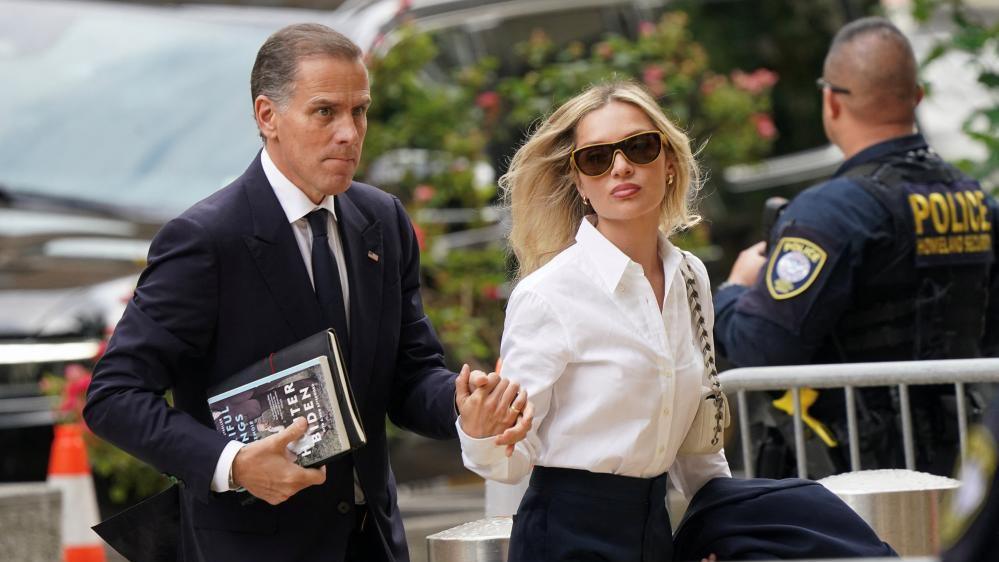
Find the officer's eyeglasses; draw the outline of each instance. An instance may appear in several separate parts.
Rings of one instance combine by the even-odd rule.
[[[570,159],[574,167],[581,173],[587,176],[596,177],[603,175],[612,167],[615,155],[619,150],[632,164],[643,165],[652,162],[659,156],[663,145],[662,133],[658,131],[649,131],[635,134],[613,143],[592,144],[573,150]]]
[[[816,85],[820,91],[827,88],[834,93],[850,95],[851,91],[847,88],[839,86],[834,85],[825,80],[825,79],[821,77],[816,80]]]

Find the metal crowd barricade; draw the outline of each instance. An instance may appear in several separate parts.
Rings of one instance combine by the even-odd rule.
[[[854,392],[855,387],[898,386],[906,469],[915,470],[915,459],[909,387],[915,385],[954,384],[956,397],[960,450],[963,459],[967,448],[967,417],[964,385],[970,383],[999,383],[999,358],[975,359],[938,360],[739,368],[726,371],[719,375],[723,388],[730,397],[734,391],[737,396],[742,453],[747,477],[753,477],[752,447],[750,443],[747,392],[758,391],[791,390],[794,406],[794,428],[797,469],[799,477],[806,477],[806,454],[800,388],[826,389],[843,387],[845,393],[851,471],[861,471],[857,419]]]

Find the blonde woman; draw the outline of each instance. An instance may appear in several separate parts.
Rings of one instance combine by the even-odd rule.
[[[667,472],[688,499],[710,478],[730,475],[724,453],[684,456],[677,453],[694,417],[707,376],[695,336],[680,266],[686,261],[692,266],[704,306],[710,307],[710,291],[703,263],[672,246],[668,236],[698,221],[687,205],[700,178],[686,135],[666,118],[653,98],[635,83],[621,82],[592,87],[555,110],[518,151],[501,183],[512,212],[511,244],[520,263],[519,282],[509,302],[501,349],[503,375],[528,390],[535,426],[510,455],[488,439],[477,440],[460,433],[465,465],[485,478],[512,483],[531,473],[530,485],[515,516],[509,561],[561,560],[670,561],[672,542],[665,504]],[[709,307],[704,313],[709,334],[714,317]]]

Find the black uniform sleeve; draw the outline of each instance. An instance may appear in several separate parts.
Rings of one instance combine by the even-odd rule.
[[[861,188],[849,181],[839,180],[804,192],[792,201],[775,227],[768,260],[755,284],[749,288],[720,290],[715,299],[716,318],[715,337],[720,352],[737,366],[799,364],[812,362],[817,350],[825,344],[833,328],[849,304],[857,270],[867,242],[878,235],[875,229],[884,227],[887,212]]]

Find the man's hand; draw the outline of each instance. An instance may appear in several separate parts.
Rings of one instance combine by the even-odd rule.
[[[290,426],[276,434],[244,446],[235,456],[231,469],[234,482],[255,496],[272,505],[280,504],[304,488],[326,482],[326,466],[316,469],[304,468],[294,463],[295,454],[288,450],[287,446],[304,436],[308,428],[308,424],[305,419],[300,417]]]
[[[456,380],[456,401],[461,418],[461,427],[464,432],[475,439],[497,435],[496,445],[506,445],[506,456],[512,455],[514,444],[526,436],[533,422],[533,406],[527,399],[527,391],[521,389],[519,385],[501,377],[495,373],[486,374],[479,371],[472,372],[466,364]]]
[[[733,266],[727,281],[728,283],[746,286],[754,285],[758,279],[767,260],[767,256],[763,253],[767,244],[761,241],[746,249],[741,252]]]

